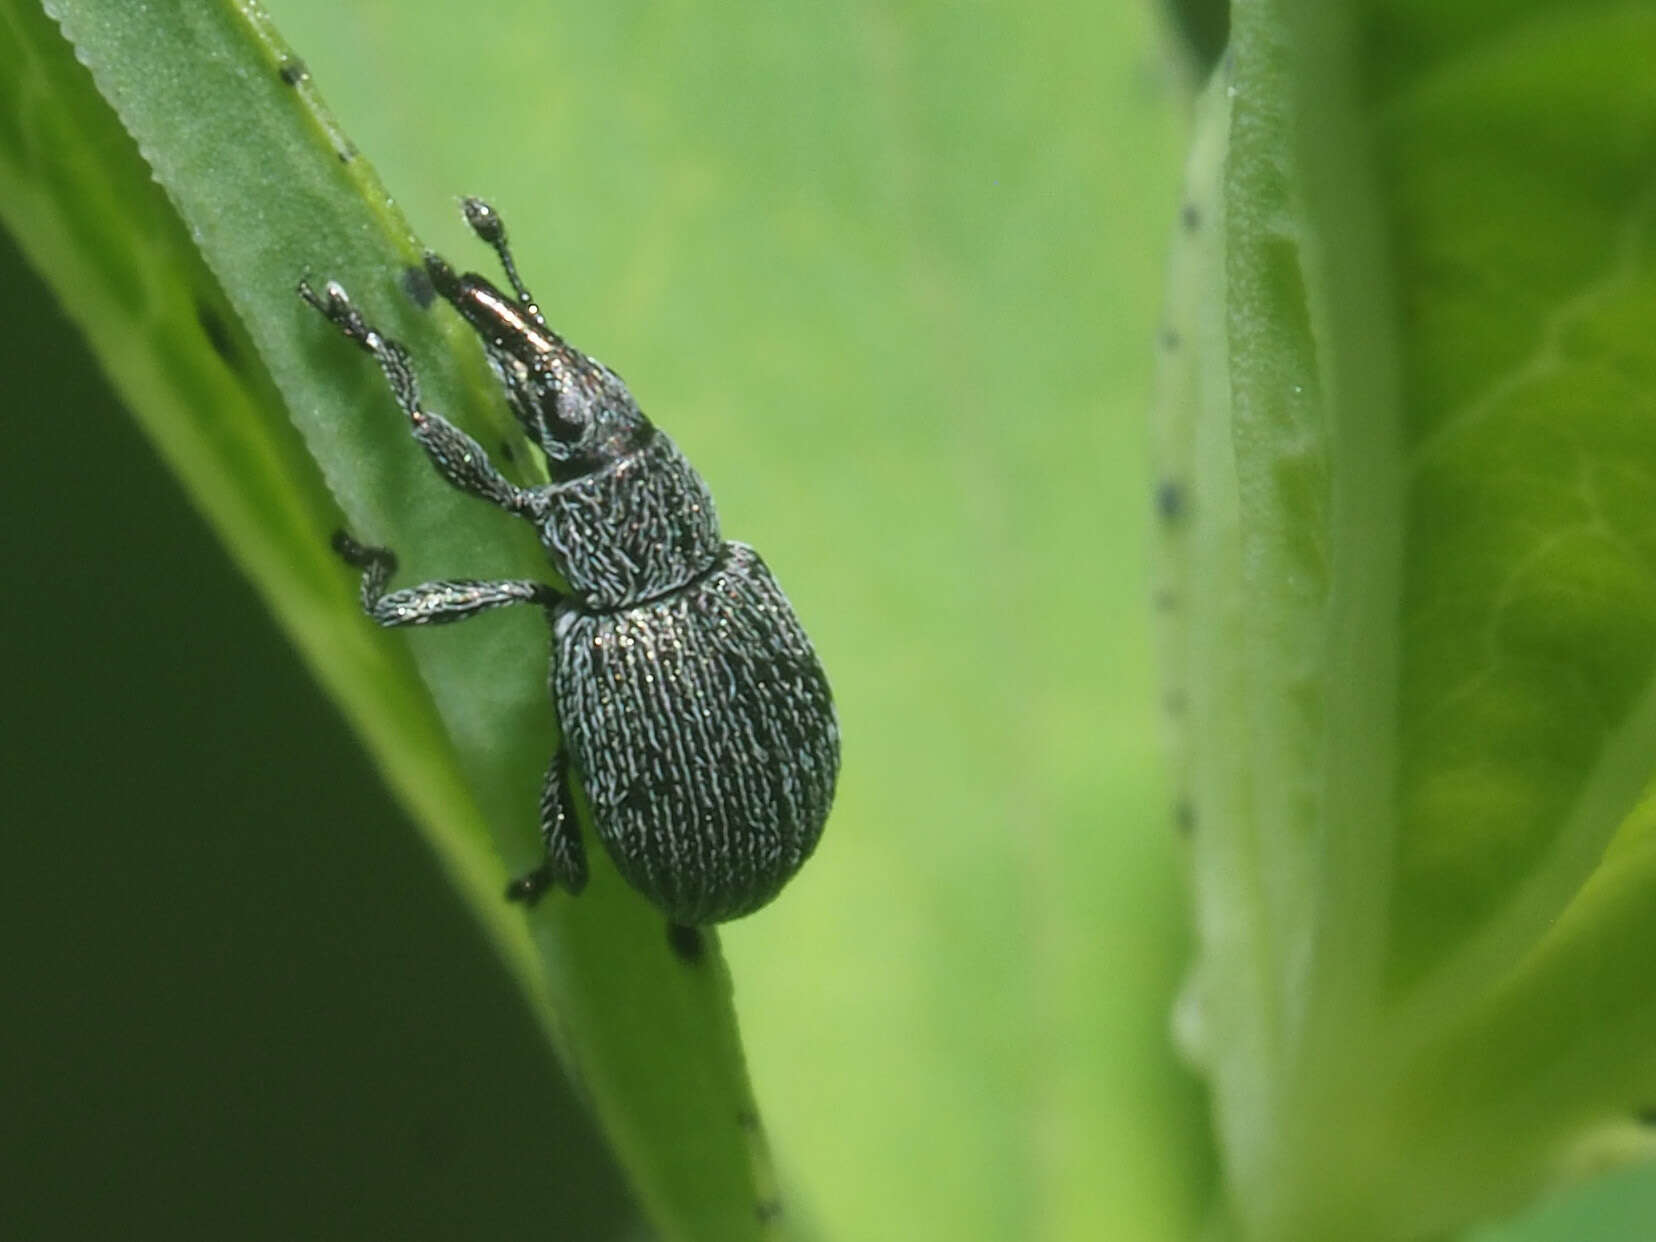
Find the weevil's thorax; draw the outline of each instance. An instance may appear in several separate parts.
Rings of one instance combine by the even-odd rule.
[[[679,589],[716,565],[724,550],[710,490],[670,439],[645,421],[637,446],[596,470],[544,489],[544,508],[537,516],[541,537],[556,568],[587,610],[603,611],[629,606]]]

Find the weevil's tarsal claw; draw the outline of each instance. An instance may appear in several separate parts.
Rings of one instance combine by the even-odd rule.
[[[318,294],[307,278],[301,278],[297,285],[297,292],[301,298],[320,313],[332,321],[337,322],[343,313],[350,309],[349,298],[342,286],[332,279],[325,283],[323,294]]]
[[[327,319],[345,336],[368,352],[378,354],[384,343],[379,334],[370,327],[353,305],[344,287],[335,280],[327,281],[320,296],[307,280],[303,278],[297,284],[298,295]]]
[[[553,884],[553,878],[550,866],[542,866],[531,872],[510,882],[505,891],[505,896],[508,901],[518,902],[528,907],[533,907]]]
[[[396,555],[388,549],[361,544],[344,529],[337,529],[331,536],[330,545],[336,554],[349,564],[358,568],[367,568],[378,565],[383,567],[387,577],[397,569]]]
[[[701,960],[707,950],[701,929],[694,926],[669,920],[666,927],[667,939],[669,946],[677,957],[689,964],[693,964]]]
[[[349,563],[360,566],[366,558],[366,548],[353,538],[348,532],[341,528],[334,531],[330,539],[330,545],[334,552]]]

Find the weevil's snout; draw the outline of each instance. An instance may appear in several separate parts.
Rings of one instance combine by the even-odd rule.
[[[530,308],[499,290],[493,283],[476,273],[456,274],[446,261],[434,253],[427,252],[425,259],[426,270],[436,291],[461,314],[494,350],[503,350],[530,367],[548,354],[564,348],[562,341],[541,324]]]
[[[544,450],[557,478],[584,473],[629,450],[647,425],[620,378],[546,328],[533,307],[504,293],[487,279],[475,273],[457,274],[441,257],[429,252],[424,262],[434,287],[481,335],[492,366],[506,388],[510,404],[527,434]]]

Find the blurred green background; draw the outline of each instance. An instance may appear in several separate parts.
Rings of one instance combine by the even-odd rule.
[[[776,906],[724,931],[754,1080],[797,1225],[831,1239],[1191,1237],[1210,1176],[1199,1092],[1174,1066],[1164,1032],[1185,949],[1177,850],[1163,776],[1146,595],[1149,498],[1144,431],[1165,239],[1175,210],[1190,80],[1148,6],[609,4],[273,0],[268,6],[351,136],[429,244],[466,264],[481,262],[454,209],[459,193],[488,196],[509,220],[521,267],[555,326],[618,369],[712,483],[728,535],[756,542],[789,590],[833,676],[847,745],[841,798],[818,857]],[[16,728],[3,868],[15,1011],[6,1095],[20,1236],[636,1237],[626,1192],[497,962],[348,734],[7,246],[0,297],[17,374],[5,472],[13,579],[27,593],[4,612]]]

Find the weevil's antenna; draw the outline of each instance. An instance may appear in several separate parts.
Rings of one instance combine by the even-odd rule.
[[[508,245],[504,224],[497,212],[483,200],[468,196],[462,200],[464,218],[477,236],[494,250],[519,301],[528,315],[544,328],[545,322],[533,297],[520,278]]]

